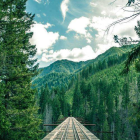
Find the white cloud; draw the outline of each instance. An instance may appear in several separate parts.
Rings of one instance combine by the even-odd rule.
[[[41,17],[40,14],[36,14],[36,15],[39,19]]]
[[[33,0],[40,4],[43,3],[45,5],[50,3],[50,1],[48,0]]]
[[[90,4],[92,7],[96,7],[98,5],[96,3],[92,2],[90,2]]]
[[[73,37],[79,40],[80,39],[80,35],[78,34],[77,34]]]
[[[82,34],[86,35],[87,29],[86,31],[86,27],[90,24],[90,22],[89,18],[85,17],[79,17],[81,18],[76,18],[70,22],[70,23],[68,27],[68,33],[70,31],[74,31],[80,34]]]
[[[91,41],[88,37],[86,40],[87,40],[87,43],[91,43]]]
[[[47,24],[43,26],[46,28],[48,28],[54,26],[53,24],[47,23]]]
[[[47,24],[40,27],[35,27],[34,31],[35,33],[32,40],[30,41],[34,44],[37,43],[38,53],[39,54],[43,53],[41,62],[42,61],[48,62],[52,61],[64,59],[68,59],[74,61],[82,61],[95,58],[98,54],[100,54],[104,52],[108,49],[113,46],[117,46],[118,45],[114,43],[113,36],[114,34],[119,36],[120,37],[124,37],[124,36],[128,37],[130,36],[134,39],[136,36],[134,29],[134,25],[136,25],[136,23],[137,19],[132,21],[125,24],[120,24],[116,25],[112,28],[111,29],[108,35],[104,36],[105,30],[107,29],[108,25],[119,19],[124,17],[125,16],[130,16],[132,12],[125,12],[122,10],[122,6],[117,7],[117,5],[121,5],[119,4],[125,5],[126,3],[125,1],[121,2],[116,0],[116,4],[110,5],[109,6],[110,0],[104,0],[100,1],[94,0],[90,0],[90,2],[88,2],[89,6],[86,7],[89,9],[82,9],[82,7],[79,7],[79,10],[73,3],[73,7],[68,7],[72,2],[70,4],[70,0],[62,0],[61,6],[60,8],[62,13],[63,19],[64,21],[65,19],[68,11],[72,16],[79,17],[74,19],[69,23],[68,27],[67,32],[68,33],[74,30],[75,34],[69,34],[70,36],[73,35],[75,39],[73,40],[79,42],[84,39],[83,43],[86,39],[87,43],[87,44],[91,44],[91,42],[95,44],[94,47],[95,53],[93,50],[90,46],[87,46],[80,49],[81,48],[67,49],[63,49],[56,51],[53,50],[52,45],[54,45],[58,39],[65,40],[65,45],[67,45],[66,43],[71,43],[66,40],[68,38],[64,36],[59,36],[59,33],[48,32],[46,29],[52,26],[51,24]],[[39,3],[44,2],[41,0],[34,0]],[[36,33],[36,30],[38,30],[38,33]],[[94,40],[92,36],[92,34],[94,36]],[[46,16],[45,12],[43,15]],[[83,11],[81,12],[76,12],[78,11]],[[90,52],[88,53],[85,52]]]
[[[106,11],[102,11],[101,14],[105,16],[106,15]]]
[[[48,5],[50,2],[51,1],[47,0]]]
[[[45,52],[42,56],[41,60],[47,62],[59,60],[64,59],[66,59],[77,62],[82,61],[84,61],[95,58],[96,56],[97,58],[98,52],[96,54],[93,50],[92,47],[88,45],[89,46],[86,46],[82,48],[73,48],[72,50],[66,49],[62,49],[58,51],[54,52],[51,54],[45,54]]]
[[[79,17],[81,18],[77,18],[71,21],[68,27],[68,31],[66,32],[75,31],[77,33],[74,37],[77,39],[79,39],[81,37],[85,37],[85,38],[87,41],[87,43],[91,43],[91,39],[92,37],[90,33],[89,34],[89,30],[85,29],[89,26],[87,25],[90,25],[90,19],[86,17]]]
[[[89,32],[90,29],[93,29],[97,31],[97,32],[95,35],[95,43],[97,48],[96,51],[98,51],[99,54],[105,52],[105,51],[113,46],[119,46],[118,44],[114,43],[113,37],[114,35],[118,35],[120,38],[125,37],[130,37],[130,36],[135,39],[137,39],[137,36],[134,30],[134,26],[136,25],[138,18],[134,19],[133,20],[126,23],[120,24],[115,25],[115,26],[110,29],[108,34],[106,36],[105,33],[107,27],[115,21],[116,21],[125,17],[128,17],[134,13],[130,12],[126,12],[121,8],[127,3],[124,1],[116,1],[114,4],[110,5],[109,6],[110,0],[99,1],[95,0],[91,0],[90,6],[94,7],[92,11],[94,16],[92,17],[91,18],[89,27],[87,32]],[[88,37],[87,42],[90,42],[91,38],[89,38]],[[129,7],[127,7],[127,10],[133,10]]]
[[[86,40],[89,45],[91,42],[92,37],[90,33],[88,31],[86,35],[78,34],[77,34],[73,37],[77,39],[77,40],[84,39]]]
[[[67,37],[63,36],[60,36],[60,39],[63,40],[67,40]]]
[[[51,50],[50,49],[49,54],[53,54],[53,52],[55,51]]]
[[[58,32],[52,33],[54,32],[48,32],[47,29],[48,28],[51,26],[52,26],[52,25],[48,23],[45,25],[37,23],[36,25],[35,23],[31,29],[31,32],[33,32],[33,35],[31,39],[30,38],[30,42],[32,45],[36,45],[37,49],[37,55],[39,55],[43,53],[43,52],[47,52],[48,49],[51,48],[52,45],[56,43],[56,42],[59,38],[59,34]]]
[[[41,3],[41,0],[33,0],[36,1],[37,3]]]
[[[43,13],[44,16],[47,16],[45,15],[47,14]]]
[[[45,49],[41,51],[44,53],[48,53],[48,50]]]
[[[61,10],[63,18],[63,22],[65,20],[67,11],[69,10],[68,7],[69,0],[63,0],[61,4]]]
[[[136,25],[136,21],[137,19],[131,21],[127,24],[128,23],[124,24],[120,24],[116,25],[113,29],[112,27],[108,35],[105,35],[105,31],[110,24],[117,20],[118,19],[114,19],[110,17],[99,17],[93,16],[92,21],[90,25],[90,27],[91,27],[97,31],[97,34],[95,36],[95,41],[98,47],[98,52],[101,53],[105,52],[107,50],[113,46],[118,46],[119,48],[119,45],[115,43],[114,42],[113,37],[114,35],[118,35],[120,38],[123,37],[128,37],[132,36],[130,37],[137,39],[136,34],[134,30],[134,25]]]
[[[86,35],[85,35],[87,42],[87,43],[91,43],[92,36],[91,35],[88,31]]]

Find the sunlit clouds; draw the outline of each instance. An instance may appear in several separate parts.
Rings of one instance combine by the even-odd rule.
[[[60,36],[60,39],[63,40],[67,40],[67,37],[63,36]]]
[[[125,1],[121,1],[119,0],[114,3],[110,3],[113,1],[107,0],[99,0],[101,1],[93,0],[82,0],[78,1],[72,0],[62,0],[58,1],[52,0],[51,1],[47,0],[28,0],[33,1],[35,5],[30,5],[30,9],[36,11],[27,11],[31,12],[35,12],[36,16],[36,23],[31,29],[33,35],[29,42],[33,45],[36,45],[37,49],[37,54],[36,56],[41,64],[40,67],[44,67],[52,63],[57,60],[66,59],[73,61],[85,61],[91,59],[93,59],[110,48],[114,46],[119,47],[119,44],[114,43],[113,36],[117,34],[120,38],[123,37],[132,37],[132,39],[137,39],[137,36],[134,30],[134,26],[136,26],[138,18],[132,20],[128,22],[124,22],[111,27],[108,33],[106,31],[107,27],[114,22],[124,17],[128,17],[134,13],[129,12],[125,12],[122,8],[126,3]],[[129,7],[127,10],[131,10]],[[33,7],[37,6],[37,8]]]
[[[41,0],[34,0],[38,3],[41,3]]]
[[[53,44],[57,41],[59,37],[59,33],[57,32],[53,33],[55,32],[48,32],[47,29],[48,28],[51,26],[52,26],[52,25],[48,23],[45,25],[37,23],[36,24],[35,23],[31,29],[32,33],[33,31],[33,35],[31,39],[30,38],[30,42],[32,45],[36,45],[37,49],[37,55],[41,55],[42,53],[47,51],[48,49],[52,47]]]
[[[89,46],[82,47],[81,49],[79,48],[75,48],[71,50],[67,49],[62,49],[58,51],[52,52],[54,51],[52,51],[48,53],[43,53],[41,60],[47,62],[59,60],[64,59],[71,60],[76,62],[89,60],[95,58],[97,55],[98,54],[94,52],[91,46],[87,45]]]
[[[76,18],[71,21],[68,27],[68,33],[70,31],[74,31],[80,34],[82,34],[86,35],[87,30],[86,29],[86,28],[89,24],[90,22],[88,18],[86,17],[79,17],[81,18]]]
[[[61,10],[63,18],[63,22],[65,20],[67,11],[69,10],[68,7],[69,0],[63,0],[61,4]]]

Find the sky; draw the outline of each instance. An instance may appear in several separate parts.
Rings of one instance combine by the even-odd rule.
[[[30,31],[33,32],[33,35],[29,42],[33,45],[36,45],[37,49],[37,53],[35,57],[38,58],[38,62],[40,65],[40,67],[45,67],[49,65],[58,60],[66,59],[77,62],[84,61],[96,58],[98,55],[103,53],[110,48],[114,46],[119,47],[119,44],[114,43],[113,36],[117,35],[120,37],[132,37],[133,39],[137,39],[137,36],[134,30],[134,26],[136,26],[138,21],[139,17],[136,18],[128,22],[123,22],[125,23],[118,24],[111,28],[108,34],[105,32],[108,26],[115,21],[124,17],[130,16],[134,13],[131,12],[127,12],[122,9],[126,4],[128,0],[117,0],[115,3],[111,4],[112,0],[28,0],[27,5],[26,11],[30,13],[35,14],[35,19],[34,17],[35,24],[31,27]],[[131,8],[128,9],[131,10]]]

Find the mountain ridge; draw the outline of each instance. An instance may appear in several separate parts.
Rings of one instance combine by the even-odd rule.
[[[101,54],[97,57],[94,59],[86,61],[74,62],[69,60],[63,59],[65,60],[60,60],[56,61],[47,67],[39,69],[40,73],[39,75],[34,78],[32,82],[33,84],[37,84],[37,87],[41,87],[42,86],[46,83],[48,83],[50,88],[53,86],[63,85],[64,83],[66,84],[71,79],[72,75],[76,74],[94,63],[98,63],[100,61],[108,60],[110,56],[111,57],[116,57],[116,58],[124,54],[126,54],[135,46],[131,45],[130,46],[116,47],[112,47],[106,51],[102,54]]]

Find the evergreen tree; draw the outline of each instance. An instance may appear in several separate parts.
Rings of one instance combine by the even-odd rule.
[[[65,102],[66,104],[65,99],[65,91],[64,87],[61,87],[60,93],[59,97],[60,95],[60,101],[62,114],[64,117],[65,111]]]
[[[129,94],[129,85],[127,81],[126,81],[123,87],[123,93],[122,106],[125,108],[123,109],[128,109],[129,101],[130,101]]]
[[[74,117],[78,117],[83,116],[83,106],[82,102],[83,104],[82,100],[82,96],[79,85],[79,82],[77,81],[74,92],[73,98],[72,111],[73,111],[72,114]]]
[[[40,103],[39,101],[40,109],[39,111],[43,116],[45,109],[47,102],[49,104],[50,99],[49,88],[48,90],[48,85],[46,84],[45,88],[41,88]]]
[[[30,45],[29,40],[32,36],[32,33],[28,32],[33,22],[34,15],[25,12],[26,6],[26,0],[1,0],[0,5],[0,31],[1,29],[0,36],[0,64],[1,62],[0,71],[0,102],[1,106],[0,115],[2,119],[0,121],[0,139],[7,140],[11,139],[18,140],[23,139],[21,140],[31,139],[35,140],[38,139],[38,127],[40,122],[37,116],[37,108],[35,102],[35,98],[36,90],[31,89],[31,78],[37,74],[36,70],[37,70],[39,64],[35,64],[36,60],[32,59],[36,53],[36,47]]]
[[[61,113],[61,105],[59,100],[59,96],[57,95],[55,95],[55,99],[54,97],[52,104],[53,110],[53,122],[56,122],[58,119]]]
[[[125,74],[129,72],[130,70],[130,66],[133,64],[135,64],[135,67],[138,72],[140,71],[140,65],[139,67],[140,61],[140,44],[138,43],[132,50],[129,54],[127,61],[125,62],[125,66],[122,72],[122,74]],[[140,38],[140,21],[138,21],[137,24],[137,26],[135,26],[135,30],[139,38]]]
[[[93,87],[92,85],[91,87],[90,94],[90,98],[89,103],[90,107],[92,110],[92,123],[95,123],[96,121],[96,116],[98,105],[98,98],[96,92]]]

